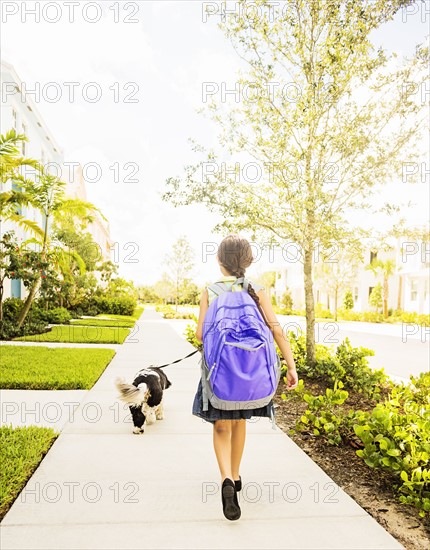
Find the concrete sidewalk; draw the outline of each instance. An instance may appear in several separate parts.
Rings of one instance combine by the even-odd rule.
[[[117,399],[113,381],[118,374],[131,380],[136,371],[147,365],[167,362],[186,355],[193,349],[154,311],[146,310],[139,322],[138,343],[124,344],[102,376],[86,396],[2,522],[1,545],[3,550],[48,549],[216,549],[394,549],[403,547],[342,490],[289,438],[280,429],[272,430],[269,419],[253,419],[248,422],[248,434],[241,473],[244,485],[241,496],[242,518],[236,522],[228,522],[222,514],[219,475],[212,447],[212,427],[191,414],[192,401],[199,379],[197,355],[165,370],[174,385],[166,392],[165,419],[147,427],[144,435],[133,435],[128,411]]]

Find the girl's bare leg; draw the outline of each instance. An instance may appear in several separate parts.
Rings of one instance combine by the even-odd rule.
[[[213,440],[214,448],[217,460],[221,475],[222,481],[227,478],[232,479],[233,481],[231,464],[232,450],[232,420],[218,420],[214,423],[213,436]]]
[[[232,423],[231,450],[231,472],[233,477],[231,479],[235,480],[239,480],[240,469],[240,465],[243,453],[245,443],[246,435],[246,420],[233,420]]]

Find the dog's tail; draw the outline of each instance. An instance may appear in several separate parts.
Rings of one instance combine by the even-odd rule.
[[[121,400],[130,405],[139,405],[145,400],[146,390],[142,388],[137,387],[132,384],[126,383],[123,378],[117,377],[115,381],[115,385],[120,393],[118,397]]]

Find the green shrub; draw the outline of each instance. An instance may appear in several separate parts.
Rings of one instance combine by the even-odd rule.
[[[386,321],[382,313],[369,311],[370,312],[362,312],[360,319],[360,321],[366,322],[379,323]]]
[[[364,393],[368,396],[379,400],[381,389],[387,386],[392,386],[390,379],[385,373],[383,369],[374,369],[369,366],[366,357],[374,355],[374,351],[367,348],[361,347],[353,348],[349,339],[347,337],[338,347],[336,351],[336,358],[339,364],[343,369],[343,373],[341,378],[345,386],[360,393]]]
[[[16,322],[24,303],[22,299],[16,298],[7,298],[3,303],[3,321]]]
[[[90,299],[87,309],[87,313],[90,309],[92,315],[103,313],[110,314],[132,316],[137,305],[136,299],[129,296],[115,297],[114,298],[101,296],[96,296]]]
[[[38,321],[43,322],[50,324],[68,324],[72,318],[72,316],[69,311],[65,308],[61,307],[57,307],[49,310],[38,309],[34,312],[32,310],[31,316],[34,321]]]
[[[0,321],[0,340],[11,340],[16,337],[20,337],[28,335],[36,335],[45,333],[50,331],[51,329],[46,327],[46,324],[43,322],[34,322],[26,321],[20,329],[18,329],[16,322],[4,321]]]
[[[154,309],[158,312],[160,312],[165,319],[191,319],[195,318],[195,313],[190,313],[178,311],[175,311],[171,306],[167,305],[159,305]]]
[[[388,322],[397,323],[413,323],[418,324],[422,326],[430,326],[430,314],[420,314],[413,312],[405,312],[400,310],[396,310],[389,319],[387,319]]]
[[[301,431],[306,431],[311,429],[314,435],[324,437],[330,445],[339,445],[342,441],[342,427],[344,423],[344,413],[339,408],[345,401],[348,397],[348,391],[342,390],[343,386],[341,381],[335,382],[333,389],[327,388],[324,395],[314,396],[304,390],[303,380],[300,380],[299,386],[294,391],[306,402],[308,406],[304,413],[296,424],[296,430]],[[282,393],[281,397],[286,400],[286,395]]]
[[[413,505],[419,509],[421,517],[430,513],[430,390],[430,373],[422,373],[419,378],[411,377],[411,385],[398,385],[393,388],[389,397],[384,402],[377,405],[371,413],[363,412],[354,426],[355,433],[360,438],[364,445],[364,449],[356,451],[358,456],[362,457],[369,467],[386,469],[396,478],[396,488],[399,494],[399,498],[402,503]]]
[[[345,310],[352,310],[354,306],[354,302],[353,297],[351,290],[347,290],[344,295],[343,302],[343,306]]]
[[[351,321],[360,321],[361,319],[362,313],[351,310],[350,310],[343,308],[339,308],[337,312],[338,318],[338,319],[342,320]]]
[[[341,381],[347,389],[352,389],[375,399],[379,399],[381,389],[390,384],[390,380],[383,369],[375,370],[369,367],[366,357],[374,355],[372,350],[363,347],[353,348],[347,338],[340,344],[335,352],[327,346],[317,343],[315,347],[316,359],[316,365],[312,368],[307,364],[306,347],[306,339],[304,335],[297,335],[290,330],[289,335],[290,344],[295,361],[298,375],[314,378],[319,378],[331,384],[337,381]]]
[[[333,318],[333,316],[330,310],[326,309],[322,304],[318,303],[317,303],[315,307],[315,317],[318,318]]]

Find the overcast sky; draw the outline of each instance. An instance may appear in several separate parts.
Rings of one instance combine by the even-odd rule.
[[[69,22],[69,9],[62,2],[49,2],[55,6],[45,13],[49,19],[60,18],[56,23],[43,20],[36,24],[34,15],[26,14],[25,9],[34,7],[35,2],[2,2],[1,44],[3,58],[14,66],[21,79],[32,89],[37,81],[42,89],[49,82],[58,82],[63,94],[59,100],[50,102],[42,95],[38,108],[65,153],[66,160],[88,166],[95,162],[101,167],[102,176],[98,182],[87,182],[88,198],[99,206],[110,222],[111,234],[119,249],[120,274],[139,283],[152,284],[162,275],[164,258],[179,235],[186,234],[196,252],[195,281],[201,283],[212,279],[219,274],[214,257],[203,263],[201,251],[205,243],[217,243],[221,237],[210,232],[218,219],[199,206],[175,208],[160,199],[167,177],[183,174],[183,165],[195,161],[187,138],[193,137],[208,146],[215,142],[217,131],[206,118],[195,112],[202,104],[202,82],[233,83],[240,62],[216,24],[216,18],[203,22],[201,1],[97,2],[104,12],[99,22],[90,23],[84,19],[96,19],[95,2],[82,1],[75,9],[74,23]],[[373,36],[375,45],[409,55],[427,34],[430,16],[420,9],[415,15],[402,13]],[[408,217],[416,223],[427,221],[428,179],[426,184],[408,190],[402,185],[403,192],[416,200],[417,205]],[[102,92],[101,100],[92,103],[83,99],[85,84],[97,82]],[[70,102],[66,82],[78,82],[75,100]],[[122,167],[119,173],[119,181],[115,182],[113,166],[116,162]],[[269,270],[271,265],[260,262],[253,272]],[[130,259],[137,259],[137,263],[123,262],[134,247],[136,251]],[[19,12],[6,18],[5,11],[15,11]],[[90,87],[86,92],[93,98],[94,88]],[[87,175],[92,179],[96,172],[88,170]],[[126,243],[137,243],[124,251]],[[125,23],[127,17],[138,22]],[[113,101],[118,93],[120,101]]]

